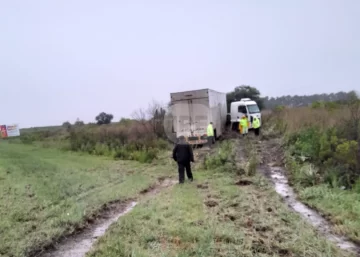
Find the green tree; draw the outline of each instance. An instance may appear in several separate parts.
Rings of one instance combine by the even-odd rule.
[[[242,86],[235,87],[234,91],[227,93],[227,103],[228,111],[230,111],[230,106],[231,102],[238,101],[243,98],[249,98],[257,102],[258,105],[261,110],[264,106],[263,104],[263,100],[260,96],[260,92],[257,88],[249,86],[250,85],[240,85]]]
[[[68,129],[69,128],[71,127],[71,123],[68,121],[64,122],[62,125],[63,127]]]
[[[112,114],[108,114],[104,112],[102,112],[95,118],[96,120],[98,125],[106,124],[110,124],[113,118],[113,115]]]

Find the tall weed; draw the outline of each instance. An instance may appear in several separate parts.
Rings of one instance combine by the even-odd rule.
[[[224,141],[216,151],[216,153],[212,155],[206,156],[204,160],[204,165],[205,169],[211,170],[218,169],[222,171],[223,172],[232,172],[236,171],[235,154],[234,149],[233,142],[229,141]]]
[[[351,188],[353,184],[357,181],[360,175],[360,153],[359,142],[346,135],[352,135],[353,127],[344,125],[351,123],[351,118],[355,116],[350,109],[345,106],[340,107],[336,105],[327,104],[323,106],[315,104],[310,108],[286,109],[282,114],[282,123],[287,123],[287,129],[285,134],[287,149],[292,157],[290,163],[292,178],[294,182],[302,186],[310,186],[321,183],[326,183],[334,187],[342,187]],[[299,164],[295,166],[294,162]]]

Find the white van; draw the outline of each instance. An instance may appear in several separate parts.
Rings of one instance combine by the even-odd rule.
[[[253,128],[252,127],[252,123],[255,116],[256,117],[258,118],[260,122],[260,127],[261,125],[261,113],[257,103],[249,98],[244,98],[239,101],[233,102],[231,103],[230,108],[231,123],[233,130],[238,130],[239,122],[239,117],[241,120],[241,118],[244,114],[247,115],[249,122],[250,120],[250,125],[249,129]]]

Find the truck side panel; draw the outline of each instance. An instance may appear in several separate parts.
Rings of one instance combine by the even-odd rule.
[[[227,113],[226,98],[226,94],[210,90],[209,91],[209,99],[210,113],[209,115],[213,122],[214,128],[216,131],[217,136],[221,136],[224,133]]]

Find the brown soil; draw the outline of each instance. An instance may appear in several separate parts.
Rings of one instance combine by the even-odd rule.
[[[209,207],[214,207],[218,205],[218,202],[214,200],[209,200],[205,202],[205,205]]]
[[[241,179],[243,180],[240,180],[234,184],[241,186],[247,186],[253,184],[253,182],[249,180]]]

